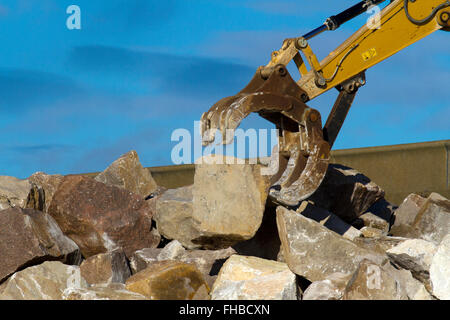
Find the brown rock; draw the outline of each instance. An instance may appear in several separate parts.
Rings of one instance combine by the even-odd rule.
[[[407,300],[408,298],[406,292],[401,286],[398,280],[382,267],[367,260],[363,260],[347,285],[343,299],[346,300]]]
[[[381,263],[388,260],[386,256],[360,247],[353,242],[344,238],[336,233],[321,225],[321,224],[293,211],[282,207],[277,207],[277,224],[282,245],[283,255],[290,269],[295,273],[311,281],[315,281],[324,280],[332,274],[338,272],[346,274],[352,273],[357,269],[360,262],[364,259],[368,259],[378,263]]]
[[[405,241],[409,238],[385,236],[383,234],[382,236],[370,238],[359,238],[352,240],[360,247],[362,247],[368,250],[377,252],[381,254],[385,254],[387,250],[388,250]]]
[[[64,176],[60,175],[51,175],[41,172],[36,172],[27,179],[34,185],[35,195],[30,199],[39,199],[34,201],[35,205],[30,207],[41,210],[42,211],[47,212],[53,197],[53,196],[62,180]],[[39,204],[43,199],[43,208],[39,208]]]
[[[74,240],[78,245],[85,259],[99,253],[104,253],[121,246],[129,257],[134,251],[144,248],[156,247],[161,240],[151,232],[151,218],[153,213],[150,209],[149,204],[140,196],[120,188],[98,182],[91,178],[83,176],[65,176],[54,196],[48,211],[56,220],[65,234]]]
[[[140,195],[145,198],[157,189],[157,185],[148,169],[143,168],[139,160],[137,153],[133,150],[123,155],[115,161],[104,171],[96,176],[94,180],[113,186],[119,187]]]
[[[190,300],[194,298],[199,299],[200,292],[209,292],[209,288],[202,275],[198,269],[193,265],[175,261],[166,261],[155,262],[148,267],[129,278],[126,282],[126,289],[143,295],[152,300]]]
[[[350,168],[335,164],[330,164],[325,177],[322,183],[313,195],[309,198],[314,204],[327,210],[333,213],[345,221],[349,223],[360,216],[369,209],[369,207],[384,196],[384,191],[367,177],[357,171]]]
[[[59,227],[52,217],[45,213],[29,209],[21,209],[17,207],[3,210],[0,215],[0,283],[12,274],[17,271],[33,265],[39,264],[47,260],[59,260],[65,263],[72,264],[79,264],[81,261],[81,256],[78,248],[76,244],[62,233]]]
[[[131,275],[131,273],[124,252],[120,248],[109,252],[92,256],[85,260],[83,262],[80,267],[82,277],[90,284],[111,283],[124,283]]]

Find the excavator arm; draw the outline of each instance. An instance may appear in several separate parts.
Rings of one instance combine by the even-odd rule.
[[[327,19],[323,25],[301,37],[285,39],[281,49],[272,53],[270,62],[265,66],[259,67],[250,83],[236,95],[222,99],[207,112],[202,115],[200,127],[204,145],[214,142],[216,130],[221,130],[223,143],[230,143],[234,136],[234,131],[245,117],[254,112],[275,124],[279,131],[278,148],[272,155],[272,165],[279,169],[271,178],[272,185],[269,194],[274,201],[290,206],[295,206],[315,192],[323,180],[328,166],[330,151],[359,88],[366,83],[365,74],[366,70],[412,44],[438,30],[450,31],[450,0],[393,0],[377,16],[362,27],[323,60],[319,62],[310,45],[308,40],[326,31],[334,30],[344,23],[365,12],[373,6],[381,3],[386,0],[365,0],[337,15]],[[319,112],[307,106],[306,103],[334,87],[340,92],[323,128]],[[297,82],[293,80],[286,68],[287,64],[293,60],[301,76]]]

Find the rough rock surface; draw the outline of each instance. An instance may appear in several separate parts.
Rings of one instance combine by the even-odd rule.
[[[176,239],[187,248],[192,249],[198,248],[201,246],[192,242],[192,240],[198,238],[200,235],[199,231],[195,228],[195,222],[193,216],[193,197],[192,193],[193,185],[176,189],[170,189],[165,192],[155,200],[156,204],[156,211],[153,218],[155,221],[159,233],[168,239]]]
[[[332,213],[326,210],[312,204],[304,200],[296,211],[306,217],[316,221],[327,228],[339,234],[344,238],[349,240],[353,240],[358,237],[362,236],[361,232]]]
[[[145,296],[129,291],[125,289],[125,285],[120,283],[112,283],[107,285],[94,285],[87,288],[69,288],[65,290],[63,296],[64,300],[148,300]]]
[[[368,259],[378,263],[388,260],[386,256],[360,247],[353,242],[342,237],[336,233],[329,230],[317,222],[303,216],[295,212],[282,207],[277,207],[277,222],[280,238],[282,243],[283,255],[290,269],[297,274],[304,277],[310,281],[317,281],[324,280],[332,274],[338,272],[346,274],[352,273],[357,269],[360,262],[364,259]]]
[[[202,158],[203,163],[196,165],[193,192],[193,217],[194,227],[201,235],[191,241],[198,244],[207,249],[215,249],[226,248],[240,241],[248,240],[254,236],[261,224],[265,207],[269,182],[269,176],[262,176],[261,171],[262,166],[250,164],[216,164],[218,159],[225,159],[222,156],[208,156]],[[238,159],[226,156],[225,163],[237,163]]]
[[[396,218],[391,230],[393,235],[414,238],[420,238],[432,242],[438,246],[444,237],[449,233],[450,227],[450,201],[436,193],[431,193],[431,195],[426,199],[414,194],[408,196],[395,213]]]
[[[393,223],[395,218],[394,214],[397,207],[388,202],[383,198],[371,205],[368,210],[362,215],[358,218],[362,221],[364,226],[380,229],[386,234],[388,233]]]
[[[365,227],[368,227],[378,229],[385,234],[389,233],[390,226],[390,222],[370,212],[366,212],[358,218],[362,220],[362,221]]]
[[[221,269],[212,289],[211,296],[213,300],[297,300],[296,278],[295,274],[291,272],[286,264],[284,263],[251,257],[232,255],[225,263]]]
[[[65,176],[54,196],[48,211],[56,220],[64,233],[76,242],[85,258],[112,250],[117,247],[122,247],[128,257],[135,251],[144,248],[156,247],[161,239],[151,232],[151,217],[153,213],[148,204],[142,197],[120,188],[106,185],[88,177],[80,176]]]
[[[323,182],[309,200],[340,217],[340,218],[349,223],[360,216],[369,209],[369,207],[384,196],[384,191],[367,177],[357,171],[350,168],[335,164],[330,164]]]
[[[343,297],[345,290],[347,284],[352,275],[339,273],[335,273],[330,275],[327,279],[319,281],[314,282],[310,284],[303,294],[302,300],[339,300]]]
[[[379,237],[367,238],[357,238],[353,241],[359,246],[371,251],[375,251],[384,255],[386,251],[407,240],[409,238],[398,237],[384,236]]]
[[[95,255],[90,257],[82,262],[81,267],[80,265],[81,274],[86,281],[90,284],[113,283],[124,283],[131,276],[131,272],[128,266],[127,260],[123,250],[119,248],[109,252]]]
[[[432,193],[423,205],[418,213],[412,226],[411,236],[420,238],[432,242],[438,246],[443,239],[450,231],[450,201],[436,193]]]
[[[402,270],[395,270],[394,275],[399,282],[402,288],[405,290],[406,294],[410,300],[434,300],[433,298],[427,290],[423,283],[414,278],[409,270],[400,269]]]
[[[404,200],[401,204],[395,211],[395,219],[391,229],[391,233],[396,236],[404,236],[408,234],[415,219],[421,208],[427,199],[420,196],[421,195],[413,194],[409,194]]]
[[[110,185],[120,187],[140,195],[145,198],[157,189],[157,185],[150,172],[141,165],[137,153],[133,150],[123,155],[112,163],[109,167],[95,177],[95,180]]]
[[[63,179],[63,175],[50,175],[43,172],[36,172],[27,179],[35,186],[35,190],[39,191],[42,190],[43,194],[43,206],[44,207],[40,208],[35,205],[34,204],[34,208],[47,212],[50,205],[53,197],[59,185]],[[41,194],[37,194],[32,198],[36,199]],[[37,205],[40,200],[35,201]]]
[[[447,235],[442,241],[439,246],[432,260],[430,268],[430,278],[433,294],[433,295],[442,300],[450,300],[450,235]]]
[[[385,233],[381,230],[377,228],[367,227],[363,227],[363,228],[359,230],[362,236],[366,238],[377,238],[383,236]],[[354,240],[353,238],[352,240]]]
[[[408,297],[405,291],[401,286],[398,280],[388,271],[383,268],[383,267],[368,260],[363,260],[348,283],[343,298],[345,300],[407,300]]]
[[[51,262],[47,261],[39,265],[25,269],[16,273],[0,286],[0,300],[62,300],[65,290],[70,289],[88,288],[88,285],[82,277],[78,266],[72,266],[66,265],[60,262],[53,261]]]
[[[0,210],[6,209],[12,207],[16,207],[25,208],[27,203],[27,199],[31,188],[31,183],[27,180],[21,180],[14,177],[4,176],[0,176]]]
[[[82,261],[78,246],[70,239],[63,234],[57,224],[52,217],[45,213],[29,209],[21,209],[17,207],[1,211],[0,218],[0,283],[13,273],[28,266],[39,264],[46,260],[59,260],[71,264],[78,264]]]
[[[199,293],[205,293],[205,300],[209,292],[209,288],[202,275],[194,265],[176,261],[167,260],[153,263],[148,267],[129,278],[126,282],[126,289],[133,292],[139,293],[152,300],[191,300],[195,298],[199,299]]]
[[[148,248],[136,251],[132,256],[130,263],[133,273],[136,273],[146,268],[151,264],[157,261],[170,260],[175,260],[187,263],[195,264],[199,270],[204,276],[218,273],[218,267],[221,261],[224,261],[236,252],[231,248],[216,250],[186,250],[178,241],[174,240],[161,249],[157,248]]]
[[[433,257],[436,252],[437,248],[433,243],[419,239],[411,239],[403,242],[387,251],[387,254],[393,263],[405,269],[410,270],[413,275],[418,279],[424,282],[429,281],[429,271]]]

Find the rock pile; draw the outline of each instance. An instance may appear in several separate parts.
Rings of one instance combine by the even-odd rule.
[[[237,299],[264,300],[338,300],[371,299],[396,300],[402,299],[423,300],[450,299],[450,201],[434,192],[426,198],[415,194],[410,194],[398,208],[386,201],[381,187],[359,172],[339,165],[330,165],[325,179],[316,192],[295,208],[278,206],[268,198],[269,178],[262,174],[262,164],[237,164],[236,159],[228,158],[221,165],[213,155],[196,164],[194,185],[166,190],[157,186],[149,171],[143,168],[135,151],[131,151],[118,159],[96,177],[50,175],[39,172],[24,180],[0,176],[0,299],[89,300],[206,299],[221,300]]]

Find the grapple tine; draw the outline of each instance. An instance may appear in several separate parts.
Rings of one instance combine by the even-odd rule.
[[[294,206],[312,194],[318,188],[324,177],[328,166],[330,146],[323,139],[321,119],[319,112],[310,108],[304,103],[306,92],[299,87],[291,77],[284,65],[276,65],[268,76],[263,77],[259,69],[248,86],[236,95],[221,100],[212,107],[209,112],[202,116],[202,134],[206,133],[207,129],[212,130],[219,129],[222,133],[224,143],[230,143],[233,137],[231,133],[237,128],[243,119],[253,112],[257,112],[263,117],[274,123],[281,132],[279,138],[277,159],[278,163],[278,171],[272,175],[271,180],[273,184],[268,195],[276,201],[285,205]],[[203,139],[208,143],[214,141],[213,136],[211,132]]]

